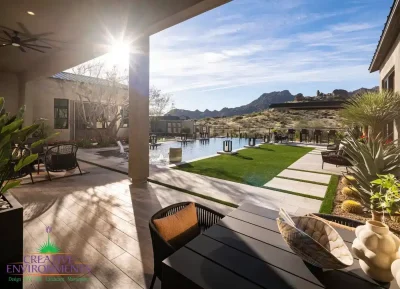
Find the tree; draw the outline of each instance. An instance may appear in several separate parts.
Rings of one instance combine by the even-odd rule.
[[[127,81],[128,77],[127,71],[119,71],[116,66],[111,67],[107,67],[104,62],[91,62],[76,67],[72,70],[75,74],[87,76],[91,77],[87,82],[77,82],[72,89],[76,96],[76,111],[78,120],[85,129],[90,129],[96,132],[99,143],[110,142],[114,142],[116,138],[119,128],[119,122],[121,119],[123,111],[127,111],[128,103],[128,95],[127,86],[123,84]]]
[[[384,90],[380,92],[367,92],[363,94],[354,96],[348,103],[344,105],[344,109],[338,114],[349,124],[357,125],[368,129],[368,136],[374,139],[384,130],[385,125],[391,122],[399,116],[400,106],[400,94],[390,91]]]
[[[149,112],[151,119],[152,126],[152,130],[155,131],[156,130],[158,121],[160,116],[164,115],[169,110],[173,109],[174,105],[171,94],[164,93],[159,89],[158,89],[154,86],[150,88],[149,103]]]
[[[320,96],[320,94],[321,94],[319,90],[317,90],[317,92],[316,96]]]

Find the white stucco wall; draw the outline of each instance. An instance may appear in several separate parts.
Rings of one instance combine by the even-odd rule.
[[[0,97],[4,97],[5,99],[5,107],[6,111],[12,114],[16,113],[18,110],[18,100],[19,92],[18,79],[16,74],[0,72]]]
[[[400,92],[400,32],[393,46],[387,56],[380,69],[380,87],[382,90],[382,81],[394,67],[395,75],[394,87],[395,91]],[[398,139],[400,132],[400,119],[395,121],[393,135],[393,139]]]

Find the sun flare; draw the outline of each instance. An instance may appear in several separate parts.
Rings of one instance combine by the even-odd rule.
[[[122,41],[118,40],[113,43],[110,48],[109,57],[109,61],[113,64],[119,66],[121,66],[126,65],[129,60],[130,46],[131,45],[127,42]]]

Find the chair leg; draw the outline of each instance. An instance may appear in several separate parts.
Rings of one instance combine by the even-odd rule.
[[[32,173],[30,171],[29,175],[30,173],[30,176],[32,184],[34,184]]]
[[[78,162],[76,163],[78,168],[80,172],[80,175],[82,175],[82,173],[79,165]]]
[[[154,285],[156,279],[156,275],[154,273],[153,276],[150,287],[148,288],[151,289],[152,289]]]
[[[50,181],[52,181],[49,171],[47,169],[47,173]]]
[[[40,170],[40,162],[38,158],[37,165],[37,174],[39,174]]]
[[[324,162],[322,162],[322,170],[324,167]]]

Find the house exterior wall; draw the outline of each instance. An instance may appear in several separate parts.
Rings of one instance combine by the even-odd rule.
[[[19,105],[18,106],[19,92],[19,83],[18,78],[16,74],[10,73],[0,72],[0,97],[4,97],[5,99],[5,110],[10,113],[14,114],[18,111]]]
[[[47,119],[46,124],[55,132],[59,132],[59,135],[56,140],[59,141],[67,141],[75,139],[79,139],[79,135],[82,135],[82,132],[74,131],[74,103],[77,99],[76,93],[74,92],[77,84],[77,82],[68,81],[50,78],[40,78],[26,83],[25,91],[26,107],[32,106],[32,121],[38,120],[41,118]],[[54,99],[69,99],[68,122],[68,129],[54,129]],[[121,99],[128,96],[128,89],[122,89],[118,94]]]
[[[382,89],[382,82],[385,77],[394,69],[395,74],[394,89],[396,92],[400,92],[400,33],[399,33],[396,40],[393,45],[393,46],[387,56],[380,69],[380,89]],[[397,119],[394,123],[393,135],[393,139],[398,139],[400,132],[400,119]]]

